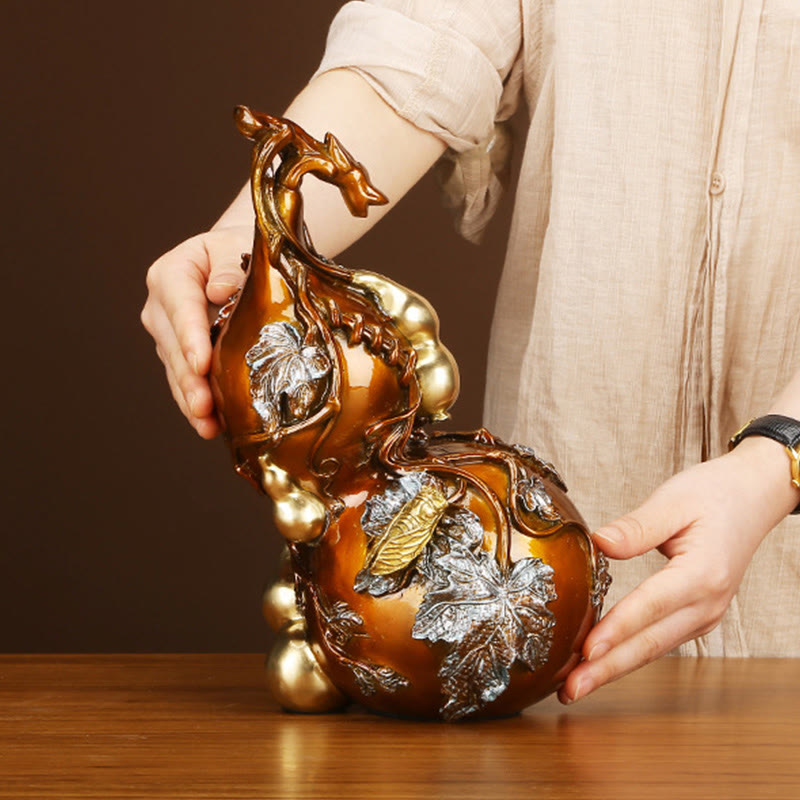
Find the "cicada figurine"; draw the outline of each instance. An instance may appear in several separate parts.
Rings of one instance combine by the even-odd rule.
[[[459,381],[456,363],[439,339],[439,323],[431,305],[418,294],[377,273],[349,269],[317,253],[302,218],[302,181],[307,174],[336,186],[351,213],[364,216],[370,206],[387,202],[361,165],[330,132],[319,142],[290,120],[237,108],[238,129],[254,143],[251,182],[257,227],[243,287],[221,311],[211,331],[214,341],[211,381],[218,414],[238,472],[272,499],[276,527],[288,542],[280,578],[265,593],[265,615],[278,634],[267,664],[268,685],[285,709],[323,713],[354,702],[379,712],[418,718],[483,718],[513,714],[554,691],[579,660],[581,644],[599,615],[609,580],[605,558],[595,547],[556,470],[524,445],[507,445],[484,429],[458,434],[435,430],[457,397]]]

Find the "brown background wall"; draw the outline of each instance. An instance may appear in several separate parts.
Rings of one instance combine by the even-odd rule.
[[[281,543],[269,523],[269,505],[233,474],[222,443],[203,443],[174,409],[150,340],[138,324],[146,268],[163,250],[212,223],[246,177],[250,149],[232,127],[231,108],[241,102],[266,110],[280,112],[316,67],[337,1],[262,2],[36,2],[3,3],[0,22],[2,92],[4,336],[2,468],[3,508],[0,537],[0,645],[2,651],[261,650],[269,636],[260,616],[260,595]],[[458,240],[429,176],[380,227],[340,260],[383,271],[428,295],[441,314],[444,338],[460,362],[464,389],[451,425],[459,429],[479,425],[487,333],[507,222],[507,207],[480,249]]]

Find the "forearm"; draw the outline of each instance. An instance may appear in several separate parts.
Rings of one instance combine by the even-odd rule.
[[[372,183],[390,199],[388,205],[371,208],[367,218],[353,218],[336,189],[316,180],[307,180],[303,186],[305,219],[317,251],[332,258],[354,242],[375,224],[423,175],[445,150],[445,144],[434,136],[417,128],[394,112],[357,72],[346,70],[335,70],[321,75],[310,82],[285,111],[286,115],[320,140],[328,130],[333,132],[346,148],[368,169]],[[253,214],[249,186],[245,186],[215,225],[214,229],[252,224]]]

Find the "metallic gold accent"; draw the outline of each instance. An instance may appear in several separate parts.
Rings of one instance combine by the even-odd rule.
[[[729,440],[728,445],[728,449],[731,450],[738,444],[742,433],[755,421],[755,418],[751,418],[737,430]]]
[[[313,494],[298,487],[293,481],[289,473],[276,465],[271,461],[269,453],[263,453],[258,459],[262,469],[262,486],[274,503],[274,521],[280,533],[288,540],[294,542],[311,542],[322,534],[327,526],[327,511],[323,502]]]
[[[790,460],[791,478],[791,484],[797,488],[800,488],[800,450],[797,450],[789,445],[784,445]],[[730,439],[728,447],[730,451],[740,443],[743,432],[755,421],[755,417],[747,421]]]
[[[288,547],[284,546],[281,553],[279,577],[265,590],[262,603],[262,612],[265,619],[273,631],[278,632],[286,623],[304,619],[303,615],[298,605],[295,590],[295,578]]]
[[[381,310],[389,316],[408,340],[417,354],[416,372],[422,397],[420,412],[436,421],[446,419],[448,410],[455,401],[459,393],[460,381],[457,365],[452,355],[439,339],[439,321],[435,311],[428,301],[420,295],[385,277],[371,272],[358,270],[353,272],[353,282],[371,292],[378,299]]]
[[[416,471],[403,474],[396,480],[390,480],[384,491],[369,498],[365,504],[365,509],[361,519],[361,527],[367,538],[367,553],[365,557],[365,564],[356,576],[353,587],[356,592],[365,592],[375,597],[380,597],[400,591],[408,584],[412,577],[411,565],[407,569],[385,576],[373,574],[368,567],[370,554],[374,548],[375,544],[383,539],[394,518],[401,512],[404,507],[418,495],[424,483],[432,478],[426,471]]]
[[[447,499],[437,484],[432,482],[422,486],[418,494],[404,505],[397,515],[393,518],[383,536],[378,540],[370,551],[366,566],[373,575],[388,575],[403,569],[419,556],[430,540],[448,504]]]
[[[796,488],[800,488],[800,451],[797,450],[787,445],[786,449],[791,461],[791,482]]]
[[[275,633],[287,623],[303,619],[302,615],[296,602],[294,582],[290,582],[283,579],[278,579],[266,588],[263,596],[262,609],[263,616],[270,627]]]
[[[285,709],[298,712],[325,712],[340,709],[348,703],[347,699],[332,682],[318,662],[306,638],[306,628],[302,621],[287,623],[280,631],[266,665],[266,682],[273,696]]]

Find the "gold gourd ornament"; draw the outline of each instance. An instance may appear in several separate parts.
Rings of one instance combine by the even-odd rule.
[[[241,107],[235,112],[238,129],[254,142],[251,182],[257,223],[252,254],[243,258],[244,286],[220,312],[214,325],[211,382],[218,415],[238,472],[273,501],[275,525],[288,542],[280,576],[265,592],[263,613],[278,635],[267,663],[267,684],[287,710],[325,712],[355,702],[381,713],[452,720],[513,714],[554,691],[579,660],[581,643],[599,616],[609,581],[606,560],[595,547],[556,470],[526,446],[505,444],[484,429],[459,434],[435,430],[457,397],[459,383],[457,365],[440,341],[437,315],[425,298],[376,273],[349,269],[318,254],[303,221],[301,185],[306,174],[336,185],[351,213],[364,217],[370,205],[386,203],[366,172],[331,133],[319,142],[291,121]]]

